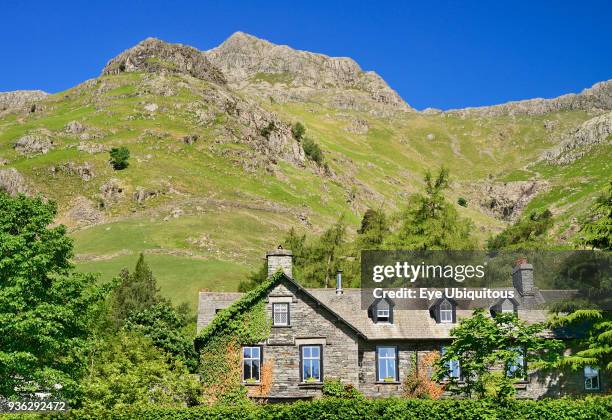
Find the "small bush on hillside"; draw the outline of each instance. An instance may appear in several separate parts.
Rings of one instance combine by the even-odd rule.
[[[121,170],[127,168],[129,165],[128,158],[129,160],[130,154],[128,147],[120,147],[118,148],[112,148],[110,152],[109,151],[110,157],[110,162],[114,169]]]
[[[467,201],[464,197],[459,197],[457,202],[458,204],[459,205],[463,207],[467,207],[468,204]]]
[[[291,130],[293,136],[299,143],[303,138],[306,130],[303,124],[299,122],[298,122],[293,125]]]
[[[271,121],[264,127],[260,130],[260,134],[267,139],[269,139],[270,134],[277,129],[273,121]]]
[[[302,145],[304,151],[307,157],[319,165],[323,163],[324,158],[323,157],[323,153],[319,145],[310,138],[304,138]]]

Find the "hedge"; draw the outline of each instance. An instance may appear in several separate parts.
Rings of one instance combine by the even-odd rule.
[[[550,399],[538,401],[524,400],[511,400],[505,403],[501,403],[488,400],[459,400],[453,399],[435,400],[400,399],[396,398],[355,400],[331,398],[324,398],[312,401],[305,401],[288,404],[263,404],[247,403],[235,406],[220,405],[185,408],[161,408],[157,407],[123,408],[100,413],[85,413],[73,410],[70,417],[88,419],[100,418],[121,420],[130,419],[156,420],[161,419],[186,420],[195,419],[366,419],[376,418],[385,419],[462,419],[535,419],[539,420],[550,419],[554,420],[607,419],[612,418],[612,396],[605,397],[588,397],[584,399]]]

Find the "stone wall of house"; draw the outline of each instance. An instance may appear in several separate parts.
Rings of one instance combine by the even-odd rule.
[[[358,384],[358,347],[356,334],[335,316],[329,313],[315,301],[292,285],[281,283],[270,292],[266,307],[268,314],[272,319],[272,303],[277,302],[289,302],[290,326],[284,327],[272,327],[270,336],[263,346],[263,364],[272,366],[270,378],[262,377],[262,381],[271,383],[267,395],[261,395],[261,387],[248,385],[250,395],[257,397],[274,399],[291,398],[306,398],[321,395],[321,384],[308,384],[300,383],[300,344],[322,344],[323,379],[339,378],[345,383]]]

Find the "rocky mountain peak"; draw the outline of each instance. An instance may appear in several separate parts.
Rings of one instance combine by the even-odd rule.
[[[199,79],[207,80],[221,84],[226,83],[224,75],[207,59],[204,53],[192,47],[180,44],[173,44],[154,38],[147,38],[131,48],[123,52],[108,62],[102,71],[102,75],[116,74],[124,72],[134,72],[139,71],[166,74],[187,74]]]
[[[363,98],[352,97],[343,102],[349,109],[353,102],[358,103],[360,98],[396,110],[405,111],[412,110],[395,91],[388,86],[382,78],[373,72],[364,72],[353,59],[345,57],[331,57],[321,54],[298,50],[285,45],[277,45],[270,42],[242,32],[236,32],[219,46],[205,52],[209,60],[223,72],[230,84],[239,89],[250,87],[268,96],[282,95],[281,100],[302,99],[322,91],[333,92],[333,90],[352,91]],[[274,87],[282,84],[282,93]]]
[[[447,111],[450,113],[455,113],[464,116],[485,116],[489,117],[501,115],[541,115],[553,112],[571,110],[581,110],[599,113],[612,110],[612,80],[597,83],[577,94],[572,93],[563,95],[552,99],[537,98],[510,102],[498,105],[478,107],[473,107]]]
[[[0,92],[0,116],[6,113],[18,111],[28,111],[32,112],[35,107],[37,102],[43,99],[48,95],[46,92],[39,90],[16,90],[18,91]]]

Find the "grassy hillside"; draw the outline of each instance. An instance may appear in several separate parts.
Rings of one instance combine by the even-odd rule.
[[[46,98],[35,113],[10,114],[0,118],[0,156],[25,177],[31,189],[58,201],[62,222],[68,225],[77,248],[75,261],[79,270],[99,272],[104,280],[113,277],[123,266],[133,267],[139,252],[145,252],[164,293],[176,301],[195,305],[197,289],[234,290],[245,273],[258,266],[266,250],[276,245],[280,237],[292,226],[307,232],[318,232],[342,215],[355,228],[367,206],[385,206],[390,212],[400,208],[410,193],[420,190],[424,171],[444,164],[450,169],[454,187],[448,197],[454,201],[466,193],[467,183],[481,181],[548,180],[552,186],[529,204],[528,209],[552,207],[560,219],[559,232],[569,229],[572,219],[582,212],[610,174],[610,147],[603,147],[568,166],[531,165],[544,150],[554,145],[562,134],[589,118],[583,111],[569,111],[535,117],[462,118],[451,114],[402,113],[391,117],[376,117],[367,113],[327,108],[318,103],[260,103],[286,123],[303,122],[309,135],[321,145],[332,174],[327,174],[310,161],[301,166],[277,159],[275,164],[257,164],[259,150],[232,134],[243,123],[210,100],[220,90],[207,82],[186,76],[162,76],[138,73],[127,73],[91,80],[69,90]],[[457,210],[474,220],[480,241],[502,229],[506,222],[496,219],[475,204]],[[81,143],[110,147],[127,146],[132,154],[128,168],[117,172],[108,164],[108,152],[88,153],[79,149]],[[12,147],[17,140],[30,133],[52,139],[55,148],[43,155],[23,156]],[[89,200],[102,217],[98,224],[85,225],[73,216],[77,196]],[[65,164],[90,165],[94,175],[88,182],[70,171],[51,169]],[[115,178],[123,191],[113,202],[101,198],[101,187]],[[85,135],[66,132],[65,125],[76,120],[86,127]],[[156,193],[140,204],[132,197],[139,188]],[[369,128],[361,134],[348,130],[356,121]],[[198,135],[196,143],[186,144],[182,137]],[[203,124],[198,118],[203,111],[212,117]],[[553,129],[545,129],[545,121],[557,121]]]

